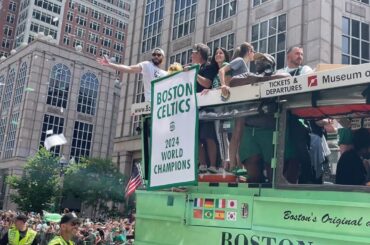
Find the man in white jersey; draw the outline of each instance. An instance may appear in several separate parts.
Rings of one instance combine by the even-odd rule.
[[[164,51],[159,48],[155,48],[152,52],[152,57],[151,61],[144,61],[135,65],[127,66],[127,65],[111,63],[107,57],[97,58],[97,62],[100,64],[114,69],[126,73],[141,73],[143,76],[144,91],[145,101],[151,101],[151,82],[156,79],[167,75],[167,72],[159,68],[162,63],[164,58]]]

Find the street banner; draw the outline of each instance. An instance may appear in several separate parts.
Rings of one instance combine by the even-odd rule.
[[[152,120],[151,127],[151,139],[149,184],[148,189],[158,189],[177,186],[193,185],[197,185],[198,143],[198,113],[196,95],[196,78],[198,70],[198,66],[193,66],[188,71],[175,73],[152,82],[151,115]]]

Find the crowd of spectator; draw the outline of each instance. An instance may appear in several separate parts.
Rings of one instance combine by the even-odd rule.
[[[76,245],[125,245],[132,244],[134,237],[135,217],[134,213],[127,218],[118,218],[114,219],[110,218],[105,220],[94,221],[88,218],[80,218],[80,222],[79,231],[73,240]],[[38,240],[38,244],[43,245],[47,245],[49,241],[59,234],[60,227],[59,222],[47,221],[43,215],[41,214],[31,212],[27,214],[28,219],[27,223],[30,228],[37,232],[39,238]],[[2,238],[14,224],[14,219],[20,213],[13,211],[0,211],[0,234]]]

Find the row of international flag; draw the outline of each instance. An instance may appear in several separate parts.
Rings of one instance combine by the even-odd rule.
[[[215,220],[224,221],[224,220],[229,221],[237,221],[237,211],[236,213],[237,205],[237,200],[233,199],[213,198],[194,198],[193,209],[193,219]]]
[[[230,221],[236,221],[237,219],[237,212],[235,211],[220,210],[206,209],[193,209],[193,218],[198,219],[212,220],[216,220],[225,221],[223,220]]]
[[[204,207],[205,208],[218,208],[225,209],[223,208],[236,209],[237,207],[237,200],[233,199],[223,199],[205,198],[194,198],[194,208]]]

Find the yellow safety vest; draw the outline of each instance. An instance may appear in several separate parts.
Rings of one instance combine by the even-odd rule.
[[[20,241],[20,231],[15,228],[10,228],[8,232],[8,244],[13,245],[31,245],[35,238],[37,234],[37,232],[29,228],[28,229],[25,236]]]
[[[50,245],[74,245],[74,242],[73,241],[69,241],[68,243],[60,236],[56,236],[47,244]]]

